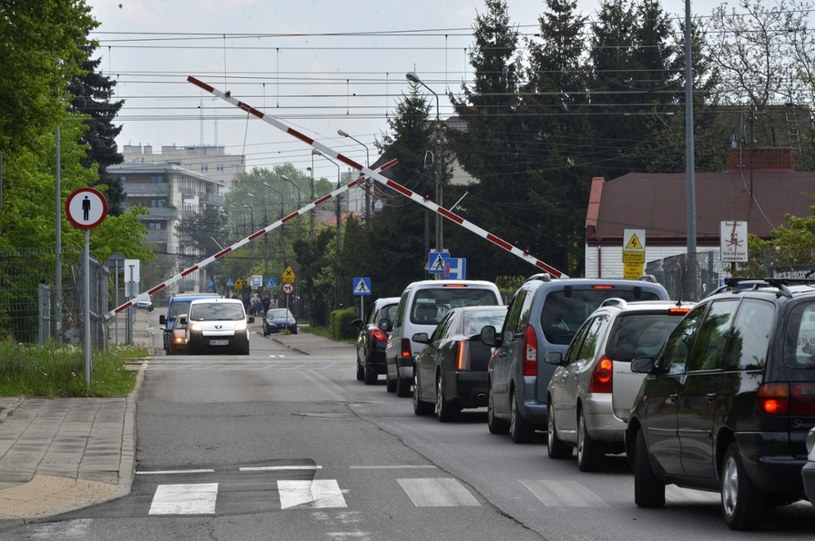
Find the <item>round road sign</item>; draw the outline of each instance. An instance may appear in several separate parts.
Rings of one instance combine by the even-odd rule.
[[[107,214],[107,202],[102,193],[94,188],[85,187],[76,189],[71,193],[66,201],[65,206],[66,214],[69,221],[76,227],[82,229],[91,229],[97,227],[105,218]]]
[[[283,286],[283,291],[285,294],[289,294],[293,293],[294,289],[294,288],[293,284],[289,283],[285,283]]]

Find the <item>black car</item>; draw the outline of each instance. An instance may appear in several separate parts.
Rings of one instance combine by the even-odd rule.
[[[376,383],[379,374],[384,374],[386,370],[385,357],[385,350],[393,319],[400,297],[385,297],[376,300],[369,310],[365,320],[359,319],[355,320],[351,323],[358,328],[359,332],[356,344],[356,379],[368,385]]]
[[[759,528],[768,509],[805,498],[801,470],[807,460],[806,438],[815,418],[815,281],[768,279],[743,290],[736,279],[727,281],[732,288],[703,299],[678,325],[656,358],[634,358],[631,370],[647,374],[633,406],[625,438],[627,452],[635,473],[635,503],[641,507],[663,507],[666,484],[720,492],[724,519],[732,529],[745,530]]]
[[[487,407],[488,392],[487,367],[493,349],[480,342],[480,330],[487,325],[500,325],[508,311],[506,306],[479,306],[452,308],[441,320],[431,336],[426,333],[413,334],[413,341],[427,345],[416,357],[414,372],[413,399],[414,413],[418,415],[430,415],[435,411],[439,420],[443,422],[454,420],[463,408]]]

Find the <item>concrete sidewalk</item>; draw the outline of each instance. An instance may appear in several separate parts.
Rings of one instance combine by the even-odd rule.
[[[135,471],[135,428],[136,398],[144,376],[145,361],[141,365],[135,389],[128,397],[107,399],[89,398],[46,399],[40,398],[0,397],[0,490],[0,529],[12,527],[27,521],[45,518],[124,496],[130,492]],[[287,347],[308,355],[329,354],[343,348],[353,349],[353,345],[302,332],[296,335],[274,334],[270,338]],[[161,346],[161,330],[145,325],[134,329],[134,342],[147,348],[153,356]]]

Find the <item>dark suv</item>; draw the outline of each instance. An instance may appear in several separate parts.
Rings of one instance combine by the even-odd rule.
[[[509,432],[513,442],[524,443],[531,441],[535,430],[547,430],[547,388],[555,365],[544,363],[544,358],[549,351],[565,353],[575,333],[588,316],[608,298],[617,297],[626,301],[667,300],[669,295],[663,286],[651,280],[595,279],[575,278],[553,279],[546,273],[531,276],[512,297],[500,335],[492,325],[482,329],[481,338],[483,343],[497,348],[490,361],[489,369],[488,424],[490,432],[495,434]]]
[[[665,484],[670,484],[721,492],[721,507],[727,524],[735,530],[758,529],[768,508],[804,499],[801,471],[807,457],[805,438],[815,421],[815,281],[767,279],[743,290],[735,278],[726,283],[733,289],[717,293],[701,301],[678,325],[657,357],[633,359],[631,370],[648,374],[635,400],[625,438],[627,451],[635,472],[635,503],[641,507],[661,507],[665,502]]]

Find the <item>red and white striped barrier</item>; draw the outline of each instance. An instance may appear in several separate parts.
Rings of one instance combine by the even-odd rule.
[[[147,300],[149,297],[194,272],[201,269],[254,240],[284,224],[312,210],[318,206],[330,200],[347,191],[351,188],[363,182],[365,176],[359,176],[358,178],[340,187],[282,218],[274,222],[225,248],[213,255],[184,270],[165,281],[138,295],[106,314],[105,319],[109,319],[129,308],[140,300]],[[377,171],[384,171],[396,164],[398,160],[394,159],[380,166]]]
[[[530,255],[528,251],[522,250],[466,220],[460,216],[415,193],[398,183],[366,167],[301,133],[278,120],[265,114],[259,110],[232,97],[230,92],[225,93],[207,84],[192,76],[188,76],[187,80],[202,89],[228,102],[304,142],[326,155],[337,159],[378,182],[472,232],[557,278],[569,278],[564,273]]]

